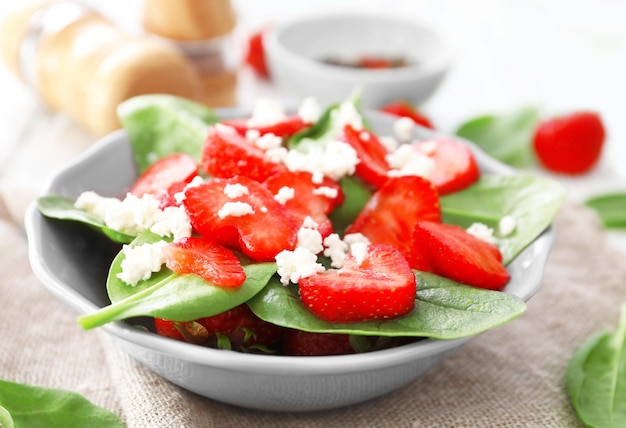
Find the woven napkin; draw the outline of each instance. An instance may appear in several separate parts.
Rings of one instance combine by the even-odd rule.
[[[530,301],[526,312],[513,322],[478,336],[438,366],[405,387],[379,399],[342,409],[305,413],[275,413],[246,410],[210,400],[181,389],[151,372],[117,349],[103,332],[81,330],[72,311],[57,301],[32,274],[27,257],[27,242],[20,221],[29,196],[20,189],[0,187],[5,203],[0,203],[0,251],[2,255],[0,270],[0,336],[3,342],[0,357],[0,377],[19,382],[73,390],[121,416],[129,427],[261,427],[512,427],[576,427],[580,425],[569,403],[564,385],[566,365],[575,349],[595,330],[615,327],[621,303],[626,301],[626,259],[608,244],[593,213],[573,202],[565,205],[556,219],[557,241],[546,270],[542,289]]]

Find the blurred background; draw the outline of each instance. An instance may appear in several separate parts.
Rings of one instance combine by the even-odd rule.
[[[614,189],[626,190],[626,105],[626,25],[622,22],[626,12],[626,0],[529,0],[522,2],[498,0],[319,0],[297,1],[279,0],[231,0],[235,23],[232,33],[232,61],[237,76],[233,104],[249,108],[258,97],[286,98],[270,81],[258,77],[242,60],[249,34],[293,17],[330,10],[366,10],[422,20],[443,29],[454,46],[454,66],[436,93],[419,107],[441,131],[452,132],[464,121],[485,114],[503,113],[528,105],[539,107],[545,116],[581,109],[598,111],[602,116],[607,130],[607,139],[600,165],[591,172],[580,177],[556,177],[567,186],[571,198],[580,201],[589,195]],[[0,179],[18,181],[25,185],[39,185],[51,170],[93,143],[96,136],[67,115],[47,109],[38,93],[15,77],[4,63],[0,66]],[[140,33],[144,2],[140,0],[115,1],[93,0],[88,3],[128,32]],[[3,22],[10,11],[42,2],[0,0],[0,18]]]

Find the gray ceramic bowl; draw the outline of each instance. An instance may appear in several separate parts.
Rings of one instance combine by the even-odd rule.
[[[338,13],[323,13],[295,18],[277,24],[264,35],[266,59],[273,83],[289,94],[299,98],[313,94],[322,102],[329,103],[346,97],[356,88],[363,88],[362,105],[375,108],[401,98],[419,106],[432,96],[450,69],[453,57],[452,46],[441,30],[427,23],[418,20],[388,15],[358,12]],[[402,57],[411,64],[403,67],[383,69],[369,69],[331,65],[323,62],[328,56],[351,61],[364,55],[372,55],[382,57]]]
[[[223,402],[250,408],[277,411],[304,411],[334,408],[361,402],[386,394],[411,382],[470,340],[470,338],[445,341],[428,339],[392,349],[353,355],[318,357],[292,357],[245,354],[188,344],[162,337],[126,322],[115,322],[102,327],[114,340],[118,346],[144,365],[176,384],[201,395]],[[119,247],[77,223],[50,220],[43,217],[33,204],[26,215],[26,225],[30,249],[30,260],[34,273],[53,294],[79,314],[86,314],[109,304],[104,285],[109,264]],[[93,190],[103,195],[121,196],[137,176],[126,134],[119,131],[102,139],[80,157],[53,176],[44,193],[76,197],[84,190]],[[505,291],[528,301],[539,288],[545,266],[555,235],[550,227],[508,266],[512,279]],[[507,174],[513,171],[476,151],[482,170]],[[367,118],[375,129],[381,131],[390,128],[391,120],[388,116],[373,113]],[[417,128],[423,138],[429,134],[426,129]]]

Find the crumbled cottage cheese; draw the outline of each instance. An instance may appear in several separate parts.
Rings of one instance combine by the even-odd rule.
[[[271,126],[284,121],[287,117],[285,113],[284,107],[280,101],[266,98],[261,98],[256,101],[251,118],[247,120],[246,124],[250,127],[260,127]]]
[[[359,242],[354,244],[350,246],[350,253],[355,259],[358,265],[360,266],[363,262],[367,256],[367,252],[368,244],[363,242]]]
[[[254,214],[255,212],[253,208],[250,204],[244,202],[238,201],[233,202],[226,202],[218,212],[218,217],[221,219],[231,216],[236,217],[241,217],[250,214]]]
[[[323,244],[325,248],[323,254],[325,256],[331,258],[331,266],[338,269],[342,267],[344,262],[345,257],[349,249],[349,245],[341,239],[339,235],[333,232],[324,239]]]
[[[399,143],[397,139],[392,136],[381,136],[380,135],[379,140],[389,153],[393,153],[394,152],[398,149],[399,145]]]
[[[337,198],[338,194],[338,190],[337,188],[333,188],[326,186],[322,186],[315,188],[312,193],[315,195],[321,195],[326,197],[330,199],[334,199]]]
[[[298,114],[302,121],[306,123],[313,123],[319,120],[322,113],[322,109],[316,98],[312,97],[306,97],[302,102],[298,110]]]
[[[497,245],[498,241],[494,234],[493,229],[482,223],[475,222],[466,229],[468,233],[480,239],[493,245]]]
[[[272,133],[267,133],[255,139],[254,142],[255,146],[256,146],[263,150],[267,150],[274,149],[282,147],[283,142],[282,138]]]
[[[149,279],[153,272],[158,272],[166,260],[163,249],[168,243],[165,241],[158,241],[151,244],[145,244],[133,246],[128,245],[124,245],[122,249],[124,255],[124,259],[121,264],[122,271],[116,276],[130,286],[135,286],[139,281]]]
[[[283,285],[287,285],[291,282],[297,284],[300,279],[306,277],[311,276],[319,272],[322,272],[326,269],[319,263],[317,263],[317,255],[301,247],[299,247],[292,251],[286,250],[281,251],[275,258],[278,267],[277,272]]]
[[[322,234],[316,229],[317,225],[314,227],[302,227],[298,230],[297,235],[297,248],[303,248],[316,255],[324,250]]]
[[[391,168],[386,175],[393,177],[411,175],[420,176],[425,178],[429,178],[434,167],[434,160],[420,151],[412,144],[402,144],[394,151],[386,156],[386,160]]]
[[[325,175],[336,181],[344,176],[354,174],[357,165],[359,161],[356,151],[348,144],[340,141],[330,141],[322,147],[318,146],[311,146],[307,153],[296,150],[291,150],[287,153],[285,164],[289,170],[293,172],[300,171],[306,171],[312,173],[314,177],[314,182],[321,183]]]
[[[514,232],[517,227],[517,220],[513,216],[509,215],[505,215],[505,216],[501,218],[498,225],[498,229],[500,236],[504,237],[508,236]]]
[[[110,228],[131,235],[136,235],[146,230],[150,230],[161,236],[172,237],[176,240],[191,235],[191,222],[183,207],[167,207],[164,211],[160,209],[158,200],[149,194],[144,195],[140,198],[129,193],[122,201],[116,198],[103,197],[89,190],[81,194],[75,202],[75,207],[86,211]]]
[[[283,205],[289,200],[293,199],[295,196],[295,189],[291,187],[287,186],[282,186],[284,187],[281,187],[276,195],[274,195],[274,199]]]
[[[232,199],[235,199],[245,195],[249,195],[249,189],[245,186],[238,183],[233,184],[226,184],[223,191],[225,195]]]
[[[404,143],[408,143],[413,137],[415,126],[415,122],[411,119],[407,117],[402,117],[394,121],[393,126],[393,132],[395,136],[399,141]]]

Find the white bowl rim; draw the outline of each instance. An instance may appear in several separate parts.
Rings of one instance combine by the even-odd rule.
[[[411,19],[387,12],[382,12],[342,10],[330,12],[325,11],[294,16],[269,28],[263,35],[267,55],[281,55],[289,61],[292,67],[307,70],[310,74],[311,70],[328,77],[344,81],[353,81],[357,75],[360,79],[365,79],[370,83],[381,83],[392,79],[396,81],[409,81],[419,77],[425,77],[441,73],[450,68],[453,61],[454,53],[453,45],[448,34],[433,24],[420,19]],[[400,22],[418,27],[429,32],[438,39],[444,48],[437,57],[438,61],[428,61],[420,64],[388,69],[365,69],[341,67],[331,65],[299,55],[286,47],[279,42],[279,37],[282,32],[304,23],[328,20],[344,19],[377,19]]]

